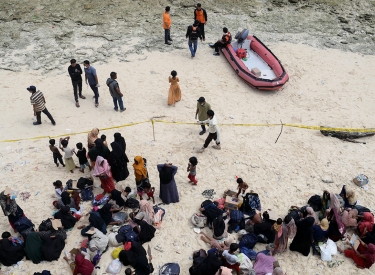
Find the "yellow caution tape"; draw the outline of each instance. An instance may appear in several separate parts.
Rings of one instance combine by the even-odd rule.
[[[286,127],[291,127],[304,129],[315,130],[333,131],[340,132],[352,132],[371,133],[375,133],[375,128],[353,128],[335,127],[313,126],[304,125],[296,124],[283,124],[282,125]],[[157,120],[151,119],[151,120],[120,125],[103,128],[99,130],[107,130],[126,127],[133,126],[139,124],[150,122],[153,124],[156,122],[160,123],[173,124],[196,125],[200,124],[196,122],[181,122],[173,121]],[[40,136],[29,138],[13,139],[3,140],[0,142],[16,142],[26,140],[35,140],[47,138],[51,139],[52,138],[62,137],[67,135],[72,136],[72,135],[85,134],[91,131],[81,131],[83,132],[70,133],[66,134],[62,134],[54,136]],[[218,124],[221,126],[231,126],[252,127],[270,127],[281,126],[281,124],[234,124]]]

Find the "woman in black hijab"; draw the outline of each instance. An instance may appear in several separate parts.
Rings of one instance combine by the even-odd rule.
[[[213,227],[213,238],[217,239],[221,239],[227,237],[227,235],[225,223],[221,214],[214,219],[212,223]]]
[[[108,157],[110,153],[109,149],[103,144],[103,140],[99,138],[95,140],[95,147],[89,150],[88,155],[91,161],[94,162],[95,162],[97,157],[101,155],[104,159],[108,159]]]
[[[57,209],[61,209],[64,206],[69,206],[69,208],[76,208],[76,205],[74,199],[71,198],[69,193],[65,191],[61,193],[61,199],[58,200],[55,206]]]
[[[60,219],[63,227],[64,229],[68,229],[73,228],[77,221],[77,219],[70,213],[70,209],[69,206],[65,205],[67,206],[63,206],[54,216],[55,219]]]
[[[121,136],[121,133],[115,133],[114,136],[114,142],[118,143],[119,144],[121,149],[124,153],[125,155],[126,147],[126,143],[124,137]]]
[[[89,235],[85,233],[91,229],[91,227],[94,227],[101,231],[104,234],[108,233],[107,232],[107,225],[98,212],[90,212],[89,215],[89,222],[90,224],[88,226],[82,225],[76,228],[78,229],[82,229],[81,231],[81,235],[85,237],[88,237]]]
[[[129,175],[129,171],[127,165],[129,161],[128,157],[126,155],[118,142],[113,142],[111,143],[112,151],[109,156],[108,161],[109,165],[111,166],[111,170],[113,178],[118,182],[126,179]]]
[[[312,245],[314,241],[313,238],[313,229],[312,229],[315,222],[315,219],[312,217],[308,217],[304,219],[296,222],[297,230],[296,236],[294,238],[291,244],[290,245],[290,250],[300,252],[302,255],[307,256],[309,255],[311,249],[311,245]]]
[[[98,211],[101,217],[104,221],[106,225],[112,225],[121,224],[121,221],[113,221],[112,216],[112,205],[109,203],[107,203]]]
[[[123,194],[119,191],[120,190],[115,189],[111,191],[111,199],[114,200],[119,207],[124,207],[126,203],[124,199],[123,199],[121,195]]]
[[[1,237],[0,244],[0,262],[5,266],[11,266],[15,264],[23,259],[25,255],[25,252],[22,244],[18,243],[11,242],[13,241],[9,232],[4,232]]]

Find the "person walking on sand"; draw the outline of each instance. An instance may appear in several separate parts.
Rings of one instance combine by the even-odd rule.
[[[211,108],[210,104],[206,102],[204,97],[200,97],[197,101],[197,106],[195,118],[196,119],[198,118],[199,121],[203,121],[208,119],[207,115],[207,111],[210,110],[211,110]],[[206,133],[206,128],[204,124],[201,124],[202,131],[198,134],[200,135],[204,135],[202,134]]]
[[[53,125],[56,125],[56,123],[52,116],[49,112],[45,106],[46,101],[42,92],[38,90],[39,91],[37,91],[35,86],[30,86],[26,89],[32,94],[30,98],[31,104],[32,106],[33,104],[34,116],[36,116],[37,121],[32,123],[34,124],[32,125],[37,125],[42,124],[41,119],[41,112],[43,112],[50,120]]]
[[[84,61],[85,73],[85,80],[86,84],[89,84],[94,93],[95,103],[95,107],[98,107],[99,105],[98,101],[99,95],[98,87],[100,87],[99,82],[98,84],[98,79],[97,75],[96,70],[93,66],[91,66],[89,61],[87,60]]]
[[[181,100],[181,92],[180,87],[178,83],[179,82],[179,78],[177,77],[177,73],[174,69],[171,73],[171,76],[169,76],[169,82],[171,83],[168,96],[168,105],[172,105],[175,106],[175,103]]]
[[[220,55],[219,51],[219,47],[220,48],[226,47],[229,43],[230,44],[232,40],[232,38],[231,34],[226,27],[223,28],[223,33],[224,33],[220,41],[219,39],[215,44],[209,44],[210,47],[215,49],[215,51],[213,55],[218,56]]]
[[[123,105],[123,101],[122,99],[123,95],[120,90],[118,82],[116,81],[117,77],[117,73],[115,72],[111,72],[110,74],[110,78],[107,79],[106,83],[109,88],[109,91],[113,99],[114,106],[114,110],[117,111],[118,111],[118,104],[120,108],[120,112],[122,112],[126,110]]]
[[[188,43],[192,58],[195,57],[196,52],[198,45],[198,37],[202,42],[202,37],[200,32],[200,28],[198,27],[199,23],[199,21],[197,20],[195,20],[194,24],[188,27],[187,29],[186,38],[188,38]]]
[[[170,31],[172,20],[171,22],[170,13],[170,8],[171,7],[167,6],[163,14],[163,27],[165,31],[165,44],[170,45],[171,45],[170,41],[172,41],[171,37],[170,36]]]
[[[211,146],[214,148],[219,150],[221,149],[220,142],[220,129],[219,129],[217,120],[213,110],[208,110],[207,113],[208,119],[204,121],[198,121],[198,123],[208,123],[209,125],[209,134],[207,137],[203,146],[200,150],[197,151],[202,154],[212,140],[215,140],[216,144],[216,145]]]
[[[207,14],[205,10],[205,9],[202,8],[200,3],[198,3],[195,10],[194,11],[194,20],[198,20],[199,22],[199,27],[203,40],[204,42],[205,40],[205,34],[204,27],[207,22]]]
[[[68,68],[68,72],[71,78],[72,83],[74,92],[74,96],[76,104],[76,107],[80,107],[78,99],[78,94],[81,99],[85,99],[85,98],[82,94],[82,78],[81,76],[83,71],[82,70],[79,64],[77,64],[75,59],[71,59],[70,61],[71,65]]]

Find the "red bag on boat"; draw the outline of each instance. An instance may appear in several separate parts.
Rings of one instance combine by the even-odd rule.
[[[247,54],[246,50],[241,48],[240,47],[237,51],[237,55],[240,59],[245,58],[246,58]]]

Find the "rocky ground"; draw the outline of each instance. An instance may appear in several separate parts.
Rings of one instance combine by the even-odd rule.
[[[18,71],[23,69],[42,70],[46,72],[53,70],[65,70],[65,65],[73,56],[78,60],[88,59],[92,62],[105,62],[112,56],[125,63],[130,52],[142,54],[143,51],[171,51],[175,48],[186,48],[185,32],[187,26],[192,23],[193,12],[196,1],[190,0],[108,0],[104,1],[88,0],[84,2],[69,0],[60,1],[32,0],[20,2],[16,0],[0,0],[0,69]],[[375,16],[371,11],[375,10],[375,0],[353,1],[349,0],[208,0],[202,2],[209,16],[206,28],[208,40],[213,41],[220,36],[222,27],[227,26],[233,33],[245,27],[267,44],[285,41],[296,43],[304,43],[322,48],[334,48],[366,54],[375,54]],[[172,47],[164,47],[161,15],[166,5],[170,6],[173,25],[171,33],[174,39]]]

